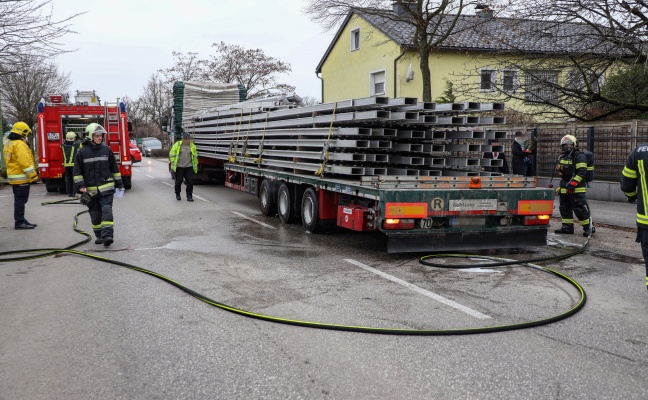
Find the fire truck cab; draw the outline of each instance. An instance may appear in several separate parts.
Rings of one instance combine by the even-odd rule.
[[[48,192],[64,191],[65,186],[64,179],[63,153],[61,147],[67,132],[74,132],[80,135],[89,123],[98,123],[105,127],[106,133],[105,142],[114,152],[126,190],[131,188],[132,164],[129,146],[129,140],[130,124],[127,119],[126,108],[124,102],[107,103],[101,104],[101,100],[94,91],[76,91],[75,102],[70,102],[68,95],[48,95],[38,104],[38,115],[36,133],[38,145],[38,158],[37,162],[40,178],[46,186]]]

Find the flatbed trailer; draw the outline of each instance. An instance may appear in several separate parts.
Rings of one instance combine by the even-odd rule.
[[[548,227],[553,209],[554,191],[550,189],[536,188],[536,178],[510,175],[485,177],[452,177],[364,176],[357,180],[317,176],[293,172],[284,172],[255,167],[225,163],[226,186],[255,195],[259,198],[262,213],[268,217],[278,215],[283,223],[301,222],[306,231],[312,233],[324,232],[336,227],[362,232],[381,232],[388,237],[387,252],[394,253],[511,248],[545,245]]]

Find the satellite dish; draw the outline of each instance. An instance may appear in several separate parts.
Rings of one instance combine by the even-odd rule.
[[[412,65],[410,62],[406,76],[406,80],[409,81],[413,80],[414,76],[414,72],[412,70]]]

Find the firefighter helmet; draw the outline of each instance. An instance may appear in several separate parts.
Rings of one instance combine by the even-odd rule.
[[[76,133],[74,132],[67,132],[66,136],[66,140],[69,141],[74,141],[77,137]]]
[[[578,142],[576,137],[572,135],[565,135],[561,140],[560,145],[562,146],[567,144],[571,144],[574,148],[578,147]]]
[[[86,127],[85,132],[87,138],[92,139],[92,136],[99,135],[101,135],[103,140],[104,135],[105,137],[106,132],[102,125],[101,125],[97,123],[91,123]]]
[[[11,132],[20,135],[24,137],[28,136],[31,132],[31,130],[28,125],[24,122],[20,121],[21,122],[16,122],[13,126]]]

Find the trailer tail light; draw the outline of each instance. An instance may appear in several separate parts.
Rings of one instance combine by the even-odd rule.
[[[479,177],[472,177],[470,183],[469,188],[472,189],[481,189],[482,185],[481,178]]]
[[[389,218],[384,220],[384,230],[407,230],[414,229],[415,223],[414,219],[399,219]]]
[[[529,216],[523,217],[522,224],[524,226],[546,225],[549,225],[550,221],[550,215],[536,215],[534,216]]]
[[[551,215],[553,212],[553,200],[523,200],[518,202],[518,215]]]
[[[427,203],[386,203],[385,212],[385,218],[390,219],[410,218],[419,219],[428,218],[428,207]]]

